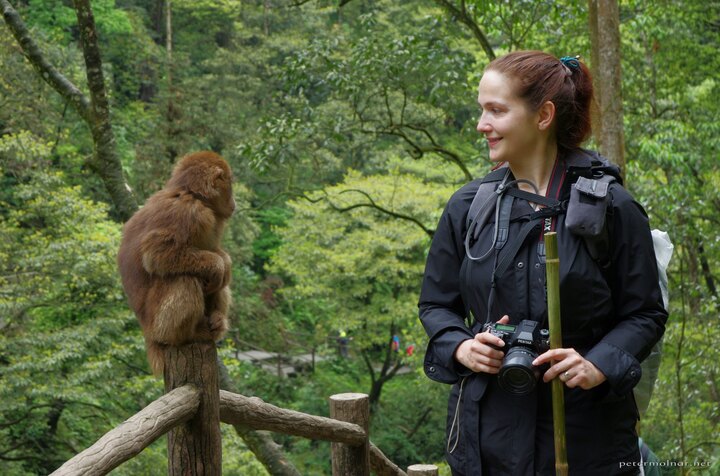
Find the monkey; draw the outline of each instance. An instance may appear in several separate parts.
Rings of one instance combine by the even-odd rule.
[[[219,247],[225,224],[236,208],[232,190],[233,173],[226,161],[219,155],[208,151],[191,153],[179,160],[165,186],[147,200],[145,205],[132,216],[124,226],[117,259],[123,287],[131,307],[138,319],[145,338],[148,360],[154,374],[161,374],[164,367],[164,350],[166,346],[175,346],[198,341],[219,341],[229,328],[227,313],[230,303],[231,257]]]

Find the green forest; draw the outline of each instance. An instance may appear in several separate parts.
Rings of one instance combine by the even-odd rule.
[[[370,439],[396,465],[438,464],[441,474],[450,474],[444,458],[448,386],[429,381],[421,368],[427,339],[416,312],[425,260],[435,226],[451,193],[490,170],[486,143],[477,131],[476,84],[491,59],[517,49],[542,49],[556,56],[579,55],[592,67],[593,51],[606,37],[591,38],[592,0],[163,0],[0,0],[4,21],[0,23],[0,474],[10,476],[48,474],[164,393],[163,382],[148,368],[142,333],[122,291],[116,260],[124,220],[168,179],[176,159],[196,150],[213,150],[226,158],[234,171],[237,208],[226,229],[223,246],[233,258],[231,328],[218,347],[227,386],[237,393],[312,415],[329,416],[328,396],[348,391],[369,394],[371,409]],[[625,185],[650,215],[651,227],[667,231],[676,247],[669,268],[670,313],[664,338],[662,363],[649,409],[640,422],[639,433],[660,460],[663,474],[720,474],[720,160],[720,2],[703,0],[621,0],[619,4],[621,79]],[[223,475],[330,474],[330,443],[279,434],[254,434],[223,424]],[[164,436],[110,474],[154,475],[167,473],[167,444]],[[80,11],[92,7],[99,58],[87,54]],[[258,445],[273,443],[287,470],[281,474],[256,455]],[[247,351],[264,351],[274,356],[261,364],[241,358]],[[95,93],[104,88],[104,104]],[[585,146],[597,148],[597,136]]]

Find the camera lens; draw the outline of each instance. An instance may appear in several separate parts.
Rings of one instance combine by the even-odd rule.
[[[530,393],[535,387],[540,371],[532,365],[532,361],[537,357],[537,353],[525,347],[518,346],[510,349],[507,353],[504,359],[498,375],[498,379],[500,387],[512,394],[519,395],[524,395]]]

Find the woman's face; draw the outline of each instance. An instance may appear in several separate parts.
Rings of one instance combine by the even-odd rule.
[[[498,72],[490,70],[485,72],[481,79],[478,90],[478,102],[482,112],[476,129],[487,138],[488,143],[490,160],[494,162],[511,162],[528,158],[536,151],[542,137],[538,128],[539,114],[530,110],[528,103],[515,94],[515,79]]]

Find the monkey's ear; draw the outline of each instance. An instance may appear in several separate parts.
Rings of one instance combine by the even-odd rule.
[[[224,173],[222,168],[215,166],[206,169],[203,177],[195,183],[196,186],[193,192],[197,193],[206,198],[211,199],[217,197],[220,193],[218,182],[222,177]]]
[[[170,179],[170,183],[185,189],[202,197],[208,199],[216,198],[221,193],[218,189],[218,182],[222,176],[223,171],[220,167],[203,165],[203,166],[190,167],[183,170],[177,176]]]

